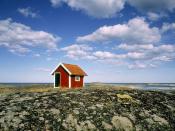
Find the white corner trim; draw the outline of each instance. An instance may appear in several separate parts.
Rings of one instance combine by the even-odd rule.
[[[83,88],[85,85],[83,81],[83,83]]]
[[[63,63],[59,63],[54,69],[53,71],[52,69],[51,76],[59,66],[61,66],[67,71],[70,76],[71,74],[71,72],[65,67]]]
[[[54,71],[54,88],[59,88],[60,88],[61,84],[61,74],[59,73],[55,73]],[[60,85],[57,87],[55,85],[55,79],[56,81],[55,76],[56,74],[60,74]]]
[[[62,63],[60,63],[51,71],[51,76],[55,71],[61,64]]]
[[[69,74],[69,88],[71,88],[71,76]]]
[[[61,63],[61,65],[69,74],[70,76],[71,74],[71,72],[64,66],[65,65]]]
[[[55,72],[54,74],[54,89],[55,87]]]

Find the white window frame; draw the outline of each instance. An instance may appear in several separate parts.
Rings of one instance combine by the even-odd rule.
[[[80,76],[75,76],[75,81],[80,81]]]

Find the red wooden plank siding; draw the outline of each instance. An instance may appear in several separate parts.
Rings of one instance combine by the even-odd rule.
[[[72,88],[76,88],[79,87],[79,88],[83,87],[83,76],[80,76],[80,81],[75,81],[75,76],[71,76],[71,86]]]

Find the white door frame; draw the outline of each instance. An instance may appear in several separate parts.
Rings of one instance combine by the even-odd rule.
[[[55,72],[54,75],[54,88],[60,88],[61,84],[61,76],[60,72]],[[56,87],[55,84],[55,79],[56,81],[55,77],[56,79],[56,74],[60,74],[60,86]]]

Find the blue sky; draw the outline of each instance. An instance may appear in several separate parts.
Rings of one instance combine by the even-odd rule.
[[[134,82],[175,82],[175,0],[161,0],[157,1],[147,0],[90,0],[87,1],[83,0],[19,0],[0,0],[0,61],[0,82],[53,82],[53,78],[50,73],[58,63],[62,62],[76,64],[80,65],[87,73],[88,75],[85,79],[86,82]]]

